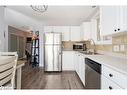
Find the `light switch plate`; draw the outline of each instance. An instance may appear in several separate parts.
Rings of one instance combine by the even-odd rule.
[[[114,45],[113,47],[113,51],[118,52],[119,50],[119,45]]]

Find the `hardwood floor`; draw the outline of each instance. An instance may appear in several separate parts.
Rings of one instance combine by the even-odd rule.
[[[84,89],[84,87],[81,82],[76,73],[72,71],[66,71],[59,73],[43,73],[45,72],[41,69],[33,68],[27,64],[25,64],[27,65],[23,67],[22,74],[22,89]]]

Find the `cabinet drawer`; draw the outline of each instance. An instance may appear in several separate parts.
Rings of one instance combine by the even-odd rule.
[[[101,79],[102,77],[101,81],[102,79],[101,85],[101,89],[107,89],[111,90],[116,89],[123,89],[120,87],[112,81],[107,78],[106,77],[102,75]]]
[[[109,68],[105,66],[102,66],[102,75],[103,75],[117,84],[121,87],[123,88],[127,88],[127,76],[119,72],[114,70],[114,69]]]

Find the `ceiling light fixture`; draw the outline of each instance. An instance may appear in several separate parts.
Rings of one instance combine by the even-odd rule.
[[[35,11],[42,13],[46,11],[48,8],[48,6],[46,5],[31,5],[30,7]]]

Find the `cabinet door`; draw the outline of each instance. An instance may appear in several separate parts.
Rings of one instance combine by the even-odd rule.
[[[81,58],[81,69],[80,67],[81,71],[81,80],[84,85],[85,85],[85,60],[84,56],[80,56]]]
[[[74,69],[77,73],[77,68],[78,56],[77,52],[74,52]]]
[[[84,22],[82,26],[82,28],[83,34],[82,32],[83,36],[83,39],[86,40],[90,39],[91,37],[91,22]]]
[[[97,40],[97,20],[96,19],[92,19],[91,22],[91,37],[95,42],[96,44]]]
[[[84,40],[84,33],[83,28],[84,28],[82,23],[80,26],[80,34],[81,40]]]
[[[69,41],[70,39],[70,30],[69,26],[62,26],[62,41]]]
[[[53,32],[53,26],[44,26],[44,33],[49,32]]]
[[[127,31],[127,6],[121,6],[120,9],[120,23],[118,24],[120,24],[118,28],[121,29],[118,31]]]
[[[73,58],[74,52],[68,51],[63,51],[62,62],[63,70],[74,70],[74,64],[73,60],[75,60]]]
[[[71,40],[72,41],[81,41],[80,32],[80,27],[78,26],[71,26],[70,28]]]
[[[117,31],[117,27],[119,26],[117,26],[118,20],[118,16],[119,18],[118,11],[119,11],[117,6],[102,6],[104,7],[100,7],[100,27],[102,35],[103,36],[109,35],[115,33]]]
[[[53,32],[60,33],[62,33],[63,29],[62,26],[53,26]]]
[[[115,83],[104,76],[102,74],[101,81],[101,89],[108,89],[106,90],[110,89],[108,90],[119,89],[123,89],[120,87]]]
[[[75,66],[75,70],[79,77],[79,53],[77,51],[75,54],[75,60],[74,58]]]

